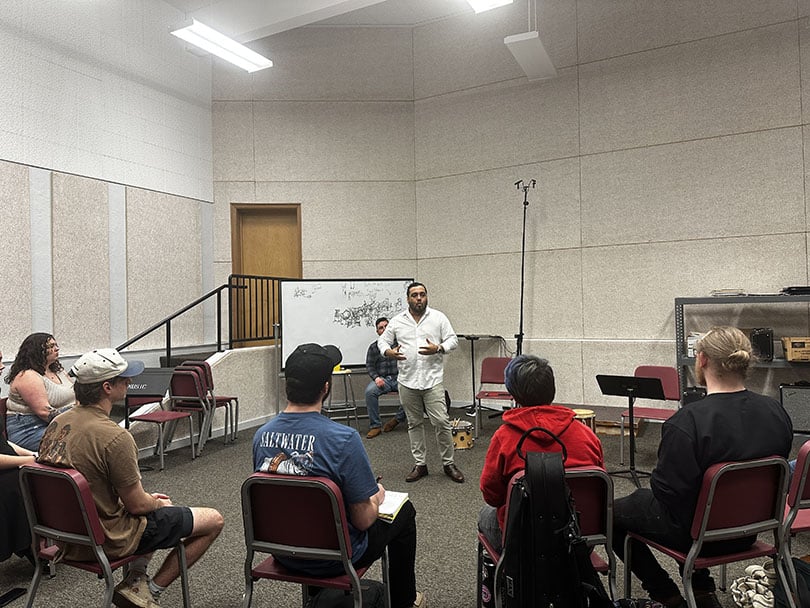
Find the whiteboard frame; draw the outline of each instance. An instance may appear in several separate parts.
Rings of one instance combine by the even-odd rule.
[[[351,368],[365,368],[365,357],[369,346],[374,340],[376,335],[374,320],[381,316],[391,317],[407,308],[406,287],[413,282],[413,278],[348,278],[344,279],[281,279],[279,287],[279,312],[281,347],[281,371],[288,356],[301,344],[312,342],[319,344],[334,344],[340,348],[343,355],[342,367]],[[384,297],[379,303],[373,295],[369,303],[370,290],[377,294],[381,289]],[[344,307],[343,320],[336,322],[335,317],[340,311]],[[388,296],[396,296],[387,308],[384,304]],[[298,304],[297,308],[293,308],[293,300]],[[298,289],[305,291],[290,291]]]

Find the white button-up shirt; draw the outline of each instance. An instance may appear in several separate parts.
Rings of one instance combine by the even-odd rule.
[[[442,382],[443,378],[443,354],[421,355],[418,351],[420,347],[427,346],[428,340],[434,344],[441,345],[445,354],[453,350],[458,346],[458,339],[447,317],[440,311],[427,307],[418,324],[407,309],[391,318],[385,332],[378,338],[378,346],[381,353],[397,344],[402,348],[398,351],[406,357],[398,362],[398,383],[415,390],[427,390]]]

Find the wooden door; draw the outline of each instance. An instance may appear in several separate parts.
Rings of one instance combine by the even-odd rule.
[[[302,278],[302,257],[300,205],[272,204],[246,204],[232,203],[231,207],[232,251],[232,270],[233,274],[267,276],[285,278]],[[249,337],[265,335],[267,323],[278,323],[278,302],[275,298],[271,310],[260,311],[261,306],[267,306],[273,298],[273,292],[278,293],[277,289],[256,294],[240,289],[241,305],[233,310],[231,314],[242,318],[234,318],[234,325],[245,329],[234,334]],[[240,342],[234,346],[273,344],[272,340]],[[263,312],[271,315],[269,321],[263,316]]]

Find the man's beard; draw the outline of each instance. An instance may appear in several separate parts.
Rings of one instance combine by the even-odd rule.
[[[425,302],[424,302],[420,304],[411,304],[410,307],[410,311],[413,313],[422,313],[425,311],[427,304],[426,300]]]

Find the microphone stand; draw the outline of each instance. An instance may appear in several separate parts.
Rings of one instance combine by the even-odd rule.
[[[523,214],[522,237],[521,260],[520,297],[519,326],[519,332],[515,334],[516,342],[516,355],[521,355],[524,333],[524,301],[525,279],[526,232],[526,224],[528,203],[528,190],[536,188],[536,179],[531,179],[526,182],[519,180],[514,184],[518,191],[523,190]]]

